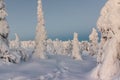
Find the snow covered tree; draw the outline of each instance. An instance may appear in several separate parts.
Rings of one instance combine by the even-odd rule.
[[[98,49],[98,34],[95,28],[93,28],[92,32],[89,36],[90,44],[90,49],[89,47],[90,51],[89,49],[90,55],[95,55],[97,53]]]
[[[90,45],[88,41],[81,41],[80,44],[80,48],[81,52],[85,51],[89,51],[89,45]]]
[[[35,50],[33,56],[38,58],[45,59],[46,47],[47,47],[46,43],[47,37],[46,33],[44,20],[42,8],[42,1],[40,0],[38,0],[38,9],[37,7],[38,11],[37,13],[38,17],[38,22],[36,30],[36,34],[35,43],[36,43]]]
[[[5,56],[9,54],[9,45],[8,40],[9,28],[6,18],[7,14],[5,8],[5,4],[4,0],[0,0],[0,58],[4,58]]]
[[[74,33],[74,37],[72,42],[73,46],[72,55],[73,59],[78,60],[82,60],[82,58],[80,52],[79,44],[78,35],[77,33]]]
[[[69,39],[68,41],[63,41],[63,55],[68,55],[69,57],[72,53],[72,43]]]
[[[68,54],[66,55],[71,56],[72,52],[72,46],[73,48],[72,42],[73,41],[69,40],[67,41],[68,45],[66,50]]]
[[[16,48],[20,48],[20,42],[19,37],[17,33],[15,33],[15,38],[16,36],[15,40],[15,44]]]
[[[15,40],[10,41],[9,43],[10,49],[15,48],[16,49],[20,47],[21,46],[20,42],[21,43],[19,39],[19,37],[17,33],[15,33]]]
[[[1,39],[6,43],[4,44],[8,45],[8,38],[9,30],[9,26],[6,19],[7,14],[5,10],[5,5],[4,0],[0,0],[0,39]]]
[[[62,41],[58,39],[57,38],[54,42],[53,40],[54,49],[54,53],[57,54],[62,54],[63,52],[63,48]]]
[[[113,0],[113,1],[111,0],[107,2],[103,8],[102,8],[100,16],[98,20],[97,25],[98,28],[101,33],[101,41],[99,46],[98,55],[98,63],[102,61],[101,60],[103,55],[103,48],[106,42],[110,39],[111,39],[114,34],[113,30],[111,29],[114,28],[115,28],[115,25],[113,28],[113,24],[112,23],[113,21],[112,16],[111,14],[113,14],[113,12],[112,8],[114,7],[111,3],[111,1],[113,2],[116,2],[118,0]],[[111,19],[110,21],[110,17]],[[111,20],[112,20],[112,21],[111,23]]]
[[[47,53],[52,54],[53,54],[55,50],[54,47],[53,41],[50,39],[48,39],[47,42]]]
[[[101,40],[101,44],[99,52],[100,55],[98,55],[98,60],[99,64],[98,65],[95,69],[92,74],[92,76],[100,80],[118,80],[120,75],[119,73],[120,73],[120,45],[120,1],[118,0],[108,0],[104,7],[103,8],[101,12],[101,15],[99,19],[98,20],[98,28],[100,31],[102,36]]]

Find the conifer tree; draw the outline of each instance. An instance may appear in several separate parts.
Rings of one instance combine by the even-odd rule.
[[[74,36],[72,44],[73,44],[72,57],[76,60],[82,60],[82,57],[81,57],[79,44],[78,35],[77,33],[74,33]]]
[[[19,37],[17,33],[15,33],[15,38],[16,36],[15,41],[16,49],[19,48],[20,48],[20,41]]]
[[[8,38],[9,30],[9,26],[6,19],[7,13],[5,8],[5,4],[4,0],[0,0],[0,57],[2,58],[6,56],[9,52],[9,47]]]
[[[46,42],[47,37],[46,32],[45,26],[43,13],[42,8],[42,1],[40,0],[38,0],[38,6],[37,10],[38,12],[37,13],[38,17],[37,15],[38,21],[36,31],[35,43],[36,43],[34,54],[34,58],[35,57],[43,59],[45,58],[46,48],[47,47]]]
[[[98,34],[95,28],[93,28],[92,32],[89,36],[90,43],[90,47],[89,50],[90,48],[89,52],[90,50],[90,55],[95,55],[97,53],[98,49]]]

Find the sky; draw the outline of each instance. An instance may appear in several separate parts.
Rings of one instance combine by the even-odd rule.
[[[48,38],[55,39],[57,38],[61,40],[68,40],[73,38],[73,33],[76,32],[79,34],[79,40],[88,40],[88,39],[93,27],[97,28],[96,27],[96,24],[97,20],[100,15],[100,11],[101,9],[104,5],[107,0],[42,0],[43,10],[44,11],[45,25],[47,32]],[[35,36],[35,32],[37,23],[37,0],[5,0],[6,4],[6,10],[8,14],[7,19],[8,23],[10,27],[10,33],[9,37],[11,40],[15,39],[15,37],[14,33],[17,33],[19,36],[21,40],[34,40]]]

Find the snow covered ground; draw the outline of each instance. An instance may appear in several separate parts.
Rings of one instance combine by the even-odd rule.
[[[81,56],[83,57],[83,61],[75,60],[74,60],[71,58],[67,56],[57,55],[49,55],[48,59],[40,60],[42,59],[38,60],[28,60],[27,62],[23,62],[18,64],[11,64],[7,65],[3,64],[0,65],[0,80],[94,80],[89,77],[92,70],[96,65],[96,59],[94,59],[94,58],[87,55]]]

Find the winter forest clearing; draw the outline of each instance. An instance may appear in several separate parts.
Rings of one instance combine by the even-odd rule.
[[[63,41],[58,39],[54,40],[48,38],[47,36],[47,32],[45,28],[45,24],[42,7],[42,0],[38,0],[37,15],[37,23],[35,39],[34,41],[20,41],[19,37],[17,33],[15,33],[16,39],[11,41],[8,39],[10,27],[9,26],[6,18],[7,14],[4,0],[0,0],[0,80],[120,80],[120,70],[120,39],[119,41],[120,35],[120,1],[118,0],[108,0],[102,9],[99,17],[97,22],[97,26],[98,32],[94,27],[89,37],[89,41],[79,41],[78,38],[78,33],[74,32],[73,36],[73,40]],[[98,31],[101,33],[100,41],[99,42]]]

